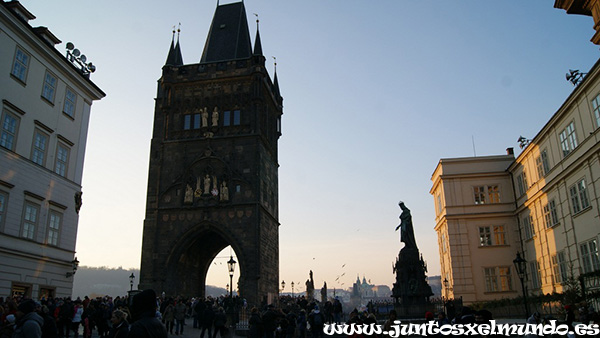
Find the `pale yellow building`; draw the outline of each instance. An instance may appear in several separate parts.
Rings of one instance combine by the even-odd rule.
[[[462,297],[465,303],[517,296],[518,280],[512,267],[512,260],[515,256],[519,246],[518,228],[514,215],[515,206],[513,190],[510,175],[506,170],[515,159],[511,149],[507,155],[463,158],[441,159],[432,177],[433,186],[430,192],[434,197],[436,214],[436,228],[440,253],[442,288],[442,296],[449,298]]]
[[[507,155],[465,158],[441,159],[433,174],[431,194],[434,198],[436,213],[436,230],[439,242],[442,279],[446,279],[448,287],[443,289],[443,295],[450,298],[462,296],[465,304],[497,298],[511,298],[521,295],[521,286],[512,262],[519,250],[527,262],[527,287],[530,294],[562,292],[567,279],[576,278],[583,273],[600,270],[598,243],[600,232],[600,219],[598,194],[600,186],[600,62],[597,62],[568,98],[533,139],[524,141],[524,150],[515,159],[510,148]]]
[[[598,241],[600,229],[598,190],[600,186],[600,132],[600,65],[598,61],[589,73],[519,156],[509,169],[513,176],[516,189],[516,216],[521,225],[525,258],[529,263],[529,289],[535,293],[544,293],[561,292],[565,280],[583,273],[599,270]]]

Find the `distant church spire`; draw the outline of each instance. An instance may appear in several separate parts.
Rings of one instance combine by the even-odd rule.
[[[168,55],[165,65],[174,66],[182,66],[183,62],[180,45],[179,41],[180,33],[181,29],[180,28],[181,23],[179,23],[179,26],[176,32],[174,25],[173,27],[173,32],[172,41]],[[177,41],[175,44],[175,34],[177,31]]]
[[[259,30],[259,21],[258,14],[254,13],[255,17],[256,15],[256,20],[257,28],[253,54],[256,55],[263,55],[261,42]]]

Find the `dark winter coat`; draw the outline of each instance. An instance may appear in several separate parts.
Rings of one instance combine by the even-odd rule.
[[[166,329],[159,319],[155,318],[155,310],[153,310],[148,312],[140,314],[140,318],[131,325],[128,337],[131,338],[168,338],[168,334]]]
[[[13,338],[42,338],[42,329],[44,322],[43,318],[35,312],[30,312],[22,317],[17,323],[15,330],[13,334]]]

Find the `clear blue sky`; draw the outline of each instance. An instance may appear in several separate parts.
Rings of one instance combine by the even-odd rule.
[[[284,102],[283,135],[280,141],[280,279],[303,285],[312,268],[317,287],[327,280],[329,288],[348,288],[359,274],[377,284],[393,284],[392,264],[401,246],[394,228],[398,223],[398,200],[403,200],[412,211],[417,241],[432,274],[439,274],[439,255],[434,227],[434,204],[429,192],[431,175],[440,158],[471,156],[476,152],[477,156],[503,154],[508,146],[519,150],[516,140],[521,135],[532,138],[574,89],[564,78],[569,68],[587,71],[599,57],[599,48],[588,41],[594,33],[592,17],[570,15],[553,7],[554,1],[476,1],[320,0],[286,1],[246,0],[246,6],[252,37],[256,29],[253,13],[259,13],[263,49],[273,71],[271,56],[277,56],[277,71]],[[31,25],[47,27],[64,42],[57,47],[63,52],[66,41],[71,41],[99,68],[91,79],[107,93],[107,98],[93,104],[83,183],[83,207],[80,214],[77,255],[83,266],[139,267],[155,93],[171,40],[172,26],[181,23],[181,45],[185,64],[198,63],[217,1],[120,1],[110,0],[98,2],[25,0],[21,1],[37,18]],[[215,285],[224,286],[228,281],[226,271],[212,273]],[[345,272],[338,283],[334,279]]]

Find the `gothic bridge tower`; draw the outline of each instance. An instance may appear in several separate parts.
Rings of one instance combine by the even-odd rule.
[[[282,98],[279,91],[276,72],[272,81],[267,71],[258,29],[253,50],[243,1],[217,6],[200,62],[187,65],[183,63],[179,42],[173,41],[158,85],[151,147],[146,211],[143,234],[140,289],[152,288],[160,294],[195,296],[204,295],[206,275],[212,261],[220,251],[230,245],[236,253],[240,278],[232,284],[251,305],[269,301],[277,295],[279,277],[278,222],[278,140],[281,135]]]

